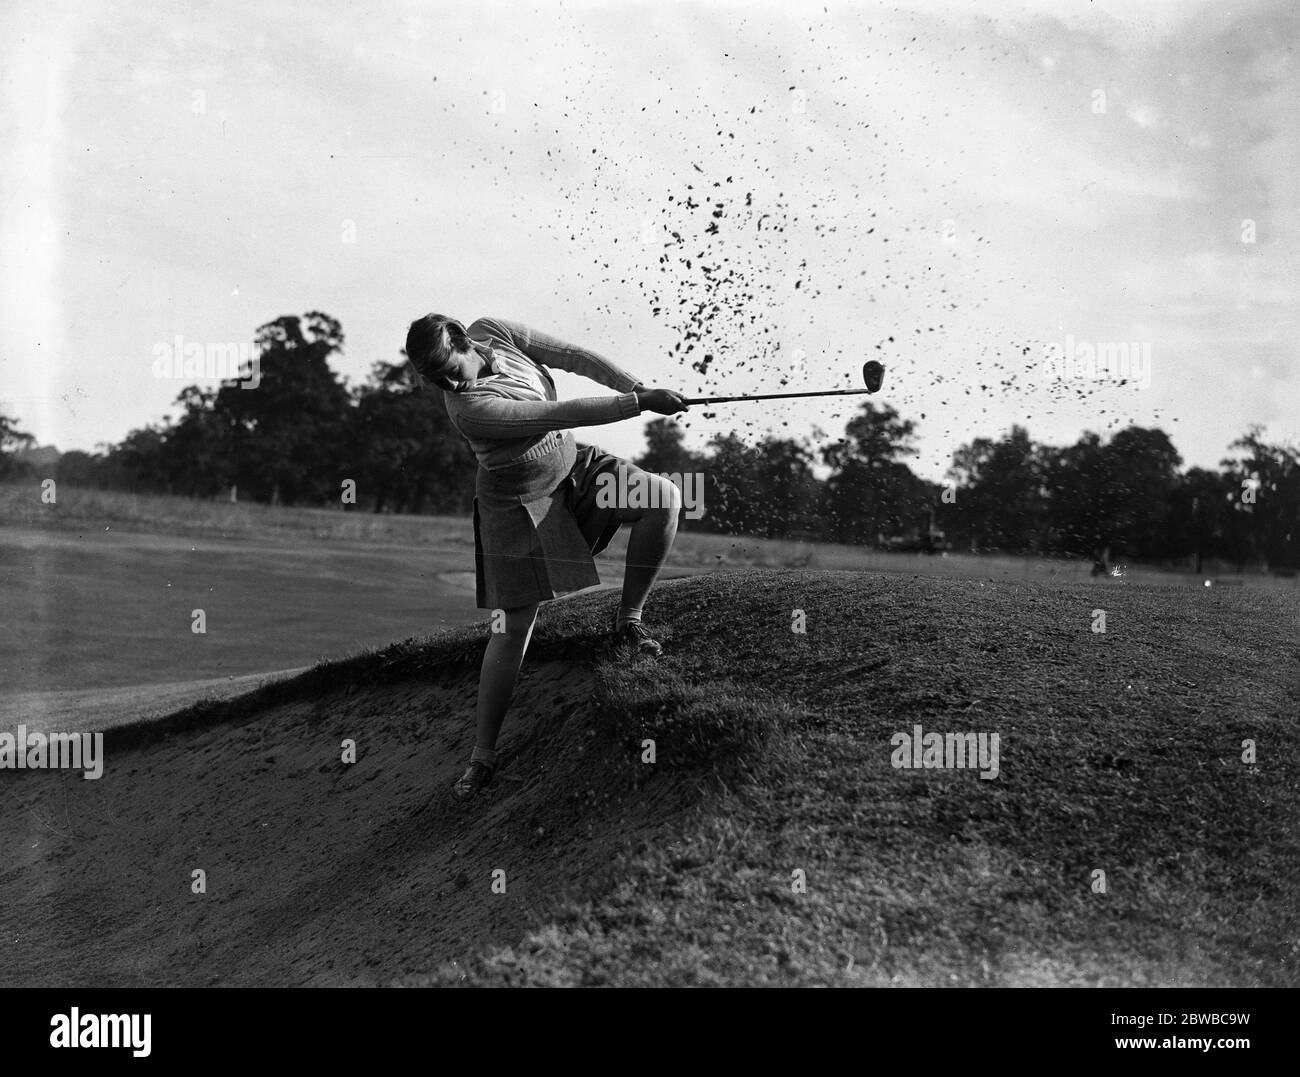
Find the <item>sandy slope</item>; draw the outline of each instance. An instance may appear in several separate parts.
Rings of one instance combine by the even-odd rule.
[[[307,667],[258,674],[159,684],[148,684],[117,688],[96,688],[68,691],[0,693],[0,729],[13,729],[20,721],[31,731],[75,730],[81,732],[103,731],[126,723],[165,716],[202,700],[226,699],[250,691],[265,684],[291,677]]]
[[[606,825],[605,804],[591,801],[580,778],[584,709],[590,706],[590,681],[569,662],[550,662],[529,671],[503,746],[516,755],[488,809],[457,805],[446,792],[467,756],[476,677],[465,670],[437,680],[376,685],[268,710],[251,721],[186,732],[108,754],[105,775],[96,782],[57,772],[5,776],[0,904],[7,912],[2,984],[326,984],[386,982],[401,971],[430,968],[492,939],[516,936],[573,884],[590,879],[607,865],[618,847],[672,814],[657,796],[635,798],[616,829]],[[340,743],[347,737],[357,741],[357,764],[340,763]],[[207,894],[191,894],[191,872],[198,867],[207,873]],[[493,894],[491,871],[506,871],[506,894]]]

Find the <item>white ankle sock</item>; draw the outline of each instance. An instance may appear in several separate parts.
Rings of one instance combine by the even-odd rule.
[[[633,622],[642,622],[642,607],[620,607],[616,621],[616,630],[622,628],[626,623]]]

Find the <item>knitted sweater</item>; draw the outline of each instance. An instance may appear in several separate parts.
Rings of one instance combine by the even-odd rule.
[[[460,385],[458,392],[444,392],[445,405],[453,425],[465,438],[482,467],[493,469],[524,460],[535,460],[560,447],[564,431],[573,427],[602,425],[639,415],[640,409],[633,388],[642,382],[601,356],[522,325],[499,318],[480,318],[466,328],[468,338],[489,343],[493,353],[492,374]],[[620,395],[558,401],[552,377],[544,364],[581,375],[618,391]]]

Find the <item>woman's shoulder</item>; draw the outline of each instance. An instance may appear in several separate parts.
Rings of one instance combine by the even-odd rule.
[[[490,337],[516,348],[515,332],[523,329],[511,320],[495,317],[479,317],[466,328],[467,337],[476,338]]]

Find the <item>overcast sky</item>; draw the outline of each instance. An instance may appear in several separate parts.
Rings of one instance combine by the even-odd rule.
[[[958,444],[1023,423],[1036,439],[1059,444],[1134,422],[1167,429],[1187,463],[1213,467],[1252,422],[1277,439],[1300,439],[1300,386],[1296,371],[1300,148],[1297,14],[1290,0],[1262,3],[902,3],[494,4],[188,3],[7,3],[0,25],[3,149],[0,163],[0,405],[43,443],[87,450],[164,416],[184,383],[153,376],[159,342],[242,342],[275,317],[320,309],[341,321],[348,343],[335,368],[357,383],[377,359],[397,359],[409,320],[424,312],[510,317],[598,350],[648,381],[695,394],[849,387],[867,357],[887,363],[886,401],[920,424],[919,473],[938,479]],[[852,407],[730,405],[688,418],[691,444],[722,430],[839,433]],[[1128,382],[1043,377],[1045,347],[1129,344],[1151,367]],[[579,435],[623,454],[641,449],[640,420]],[[604,391],[564,376],[564,396]]]

